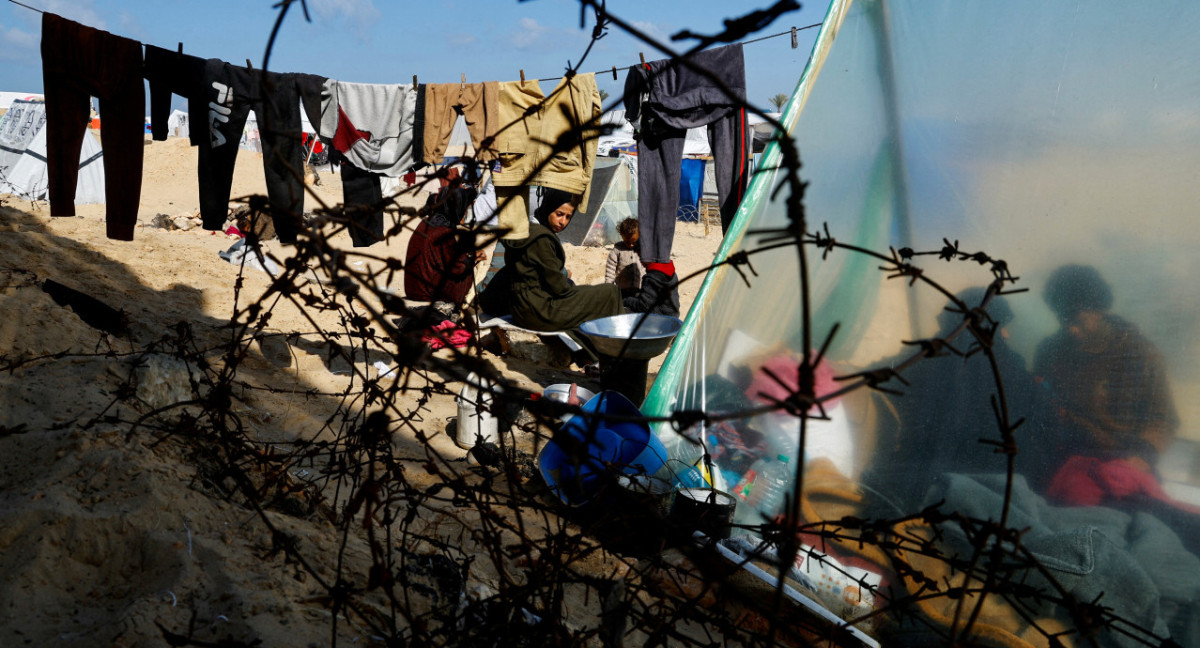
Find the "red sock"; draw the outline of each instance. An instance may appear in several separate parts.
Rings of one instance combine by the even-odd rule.
[[[645,265],[647,271],[658,271],[669,277],[675,275],[675,268],[672,260],[665,263],[656,263],[652,262]]]

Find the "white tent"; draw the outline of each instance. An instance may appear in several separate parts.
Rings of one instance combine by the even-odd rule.
[[[190,137],[190,127],[188,115],[185,111],[179,110],[174,110],[168,118],[168,136],[175,137]]]
[[[35,93],[7,92],[0,92],[0,110],[8,110],[14,101],[40,101],[44,99],[43,95]]]
[[[262,151],[262,146],[259,128],[255,111],[250,111],[247,118],[239,144],[239,148],[261,153]]]
[[[0,120],[0,193],[7,193],[29,200],[46,200],[48,192],[48,180],[46,159],[45,104],[41,102],[18,100],[13,102],[9,110]],[[105,203],[105,178],[102,159],[103,153],[100,144],[91,133],[85,133],[80,155],[80,168],[74,204]]]

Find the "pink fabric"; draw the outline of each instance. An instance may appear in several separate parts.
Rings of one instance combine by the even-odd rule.
[[[745,393],[752,401],[765,404],[785,400],[799,388],[799,361],[786,355],[780,355],[767,360],[755,374]],[[834,379],[834,372],[825,361],[815,367],[815,380],[814,391],[818,397],[835,391],[840,387]],[[826,409],[836,405],[840,398],[834,398],[823,402]]]
[[[470,341],[472,337],[470,332],[458,326],[448,319],[438,324],[433,326],[430,332],[422,336],[422,341],[429,345],[431,349],[438,350],[446,347],[461,348],[466,346]]]
[[[1125,459],[1105,461],[1092,457],[1071,456],[1054,476],[1047,492],[1049,499],[1064,504],[1079,506],[1090,506],[1101,505],[1111,500],[1121,500],[1137,495],[1144,495],[1170,504],[1181,510],[1200,515],[1200,508],[1173,500],[1165,492],[1154,476],[1136,467]]]

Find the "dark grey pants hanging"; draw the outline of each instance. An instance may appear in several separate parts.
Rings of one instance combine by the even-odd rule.
[[[679,199],[681,164],[687,128],[706,126],[712,155],[723,229],[727,230],[746,190],[750,148],[745,107],[745,70],[741,44],[694,53],[688,60],[709,74],[702,74],[676,61],[662,60],[631,67],[625,85],[626,116],[634,126],[638,137],[638,215],[643,263],[669,263]]]

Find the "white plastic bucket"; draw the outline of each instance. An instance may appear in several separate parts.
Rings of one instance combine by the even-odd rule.
[[[497,420],[490,411],[494,402],[495,383],[481,378],[476,373],[470,373],[456,400],[458,409],[456,443],[462,448],[471,448],[481,439],[485,442],[497,443],[499,439]]]

